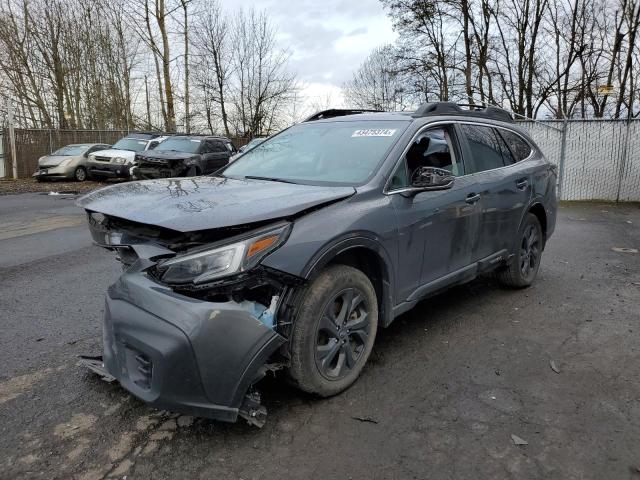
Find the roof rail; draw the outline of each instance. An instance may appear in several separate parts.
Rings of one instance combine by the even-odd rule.
[[[412,115],[414,117],[420,117],[442,115],[459,115],[483,118],[487,118],[511,123],[515,122],[512,116],[508,111],[498,107],[478,105],[474,104],[468,104],[448,102],[433,102],[421,105]]]
[[[328,109],[315,113],[301,122],[306,122],[329,118],[351,115],[355,114],[368,113],[377,113],[382,112],[382,110],[366,109]]]

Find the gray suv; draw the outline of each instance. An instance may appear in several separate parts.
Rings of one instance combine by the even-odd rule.
[[[339,394],[358,378],[374,346],[377,331],[424,298],[490,271],[507,287],[525,288],[535,280],[544,247],[555,227],[557,168],[548,162],[533,141],[515,125],[507,112],[493,107],[464,109],[453,103],[432,103],[408,114],[329,109],[272,137],[212,176],[144,181],[108,187],[81,198],[95,243],[117,252],[125,273],[107,290],[103,357],[85,360],[91,369],[117,381],[129,392],[157,407],[233,422],[240,416],[259,426],[266,418],[256,384],[266,373],[282,371],[300,389],[323,397]]]

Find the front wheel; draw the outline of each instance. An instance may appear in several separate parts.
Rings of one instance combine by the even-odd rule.
[[[524,288],[530,286],[536,278],[539,268],[541,260],[543,243],[543,235],[541,226],[537,217],[529,212],[526,217],[518,233],[516,249],[513,259],[508,266],[496,272],[497,279],[504,285],[511,288]]]
[[[84,167],[77,167],[74,172],[74,179],[77,181],[82,182],[86,180],[87,178],[87,173]]]
[[[376,293],[370,281],[364,273],[357,269],[344,265],[333,265],[321,272],[304,294],[293,328],[291,339],[291,364],[289,368],[289,375],[301,390],[325,397],[337,394],[351,386],[359,376],[372,350],[377,330],[378,320],[378,311]]]

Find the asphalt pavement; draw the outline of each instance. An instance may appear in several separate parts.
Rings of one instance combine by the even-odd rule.
[[[537,282],[529,290],[504,290],[489,279],[481,279],[419,304],[379,334],[369,366],[354,387],[335,398],[320,400],[298,392],[279,379],[267,379],[260,388],[269,413],[266,426],[260,431],[241,422],[231,425],[157,411],[131,397],[117,385],[106,383],[77,367],[77,354],[99,354],[104,291],[121,270],[112,254],[92,245],[81,210],[74,206],[75,196],[22,195],[0,196],[0,478],[85,479],[110,478],[145,479],[317,479],[640,479],[640,254],[613,248],[640,248],[640,209],[637,205],[575,204],[561,206],[557,230],[546,250]]]

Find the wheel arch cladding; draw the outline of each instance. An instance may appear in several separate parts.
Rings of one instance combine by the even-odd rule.
[[[547,217],[546,212],[544,206],[540,203],[535,203],[529,208],[528,212],[531,213],[537,217],[542,229],[543,239],[543,247],[546,243],[547,235]]]
[[[374,249],[372,245],[365,245],[349,241],[340,243],[322,254],[321,258],[316,261],[308,272],[307,278],[312,278],[329,265],[338,264],[348,265],[361,271],[369,278],[375,290],[378,302],[379,318],[379,324],[386,327],[391,323],[393,307],[392,283],[389,265],[380,252],[381,247]]]

